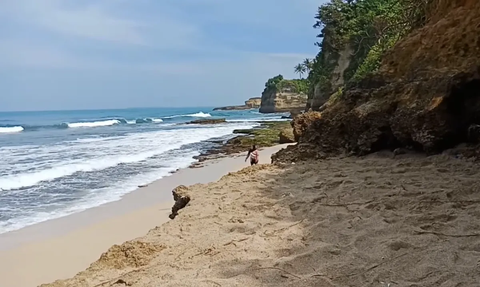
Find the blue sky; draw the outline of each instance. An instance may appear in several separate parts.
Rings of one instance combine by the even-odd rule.
[[[287,77],[295,77],[292,67],[306,57],[313,57],[318,49],[313,45],[317,32],[312,27],[316,9],[323,1],[317,0],[135,0],[1,0],[0,5],[0,103],[0,111],[23,110],[79,109],[178,106],[215,106],[241,103],[249,97],[260,96],[265,81],[270,77],[280,73]]]

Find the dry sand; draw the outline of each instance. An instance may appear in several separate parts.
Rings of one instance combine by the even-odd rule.
[[[391,159],[391,153],[380,153],[363,158],[340,158],[283,166],[261,165],[230,174],[215,183],[193,185],[189,189],[192,200],[186,208],[181,210],[177,218],[151,230],[145,236],[111,248],[87,269],[69,280],[46,285],[43,287],[78,286],[282,286],[409,286],[413,287],[440,286],[480,286],[480,200],[479,183],[480,172],[478,165],[444,155],[431,157],[404,155]]]
[[[127,195],[121,200],[69,216],[35,225],[13,232],[0,235],[0,287],[31,287],[62,278],[69,278],[88,267],[90,263],[98,259],[102,253],[114,244],[119,244],[143,235],[153,228],[169,220],[168,215],[173,203],[171,191],[174,187],[182,184],[189,185],[199,183],[206,183],[218,180],[224,175],[231,171],[237,171],[248,165],[244,161],[245,154],[208,162],[205,167],[194,169],[183,169],[172,175],[161,179]],[[269,163],[271,154],[279,150],[283,145],[260,150],[260,163]]]

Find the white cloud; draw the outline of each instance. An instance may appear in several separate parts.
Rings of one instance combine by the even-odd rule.
[[[137,106],[194,105],[225,105],[240,102],[249,97],[259,96],[267,79],[280,73],[287,77],[294,77],[293,66],[305,58],[315,56],[294,51],[309,51],[308,47],[296,49],[300,44],[291,39],[308,38],[298,34],[300,28],[304,32],[310,28],[314,12],[313,0],[298,1],[284,0],[247,1],[241,2],[230,0],[0,0],[0,70],[7,76],[0,80],[0,84],[14,96],[8,109],[108,108]],[[273,43],[261,38],[267,29],[285,39]],[[231,37],[236,40],[223,44],[224,37]],[[35,102],[29,101],[33,94],[39,99]],[[312,28],[312,41],[315,33]]]
[[[27,23],[34,27],[41,27],[51,32],[57,33],[65,37],[73,37],[124,44],[143,45],[148,44],[152,37],[162,38],[162,42],[177,46],[177,41],[184,45],[186,39],[192,36],[197,32],[195,28],[185,23],[180,22],[159,11],[155,23],[147,23],[138,18],[134,20],[126,17],[122,17],[112,12],[116,9],[128,11],[132,2],[101,0],[92,3],[85,1],[39,0],[4,0],[0,5],[4,15],[16,22]],[[153,34],[147,36],[147,32]]]

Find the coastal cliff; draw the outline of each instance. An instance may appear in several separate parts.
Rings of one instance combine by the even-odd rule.
[[[214,111],[221,110],[239,110],[256,109],[260,108],[261,102],[261,98],[259,97],[254,97],[247,100],[244,105],[232,106],[228,106],[215,108],[213,109]]]
[[[393,150],[401,148],[433,154],[452,148],[461,143],[472,141],[471,131],[480,123],[480,49],[480,2],[471,0],[441,1],[430,1],[424,8],[425,14],[421,17],[424,22],[415,26],[382,55],[378,68],[355,81],[351,81],[340,91],[334,92],[320,113],[306,113],[295,118],[293,125],[295,134],[299,141],[299,145],[277,155],[275,159],[309,156],[343,152],[362,155],[385,149]]]
[[[253,97],[255,98],[251,98],[246,101],[245,102],[245,106],[248,106],[250,108],[259,108],[261,105],[261,97]]]
[[[283,76],[279,75],[268,80],[262,93],[260,111],[262,113],[270,113],[287,112],[304,110],[307,102],[306,83],[302,80],[289,80],[283,79]]]
[[[312,73],[309,79],[312,83],[308,93],[308,99],[305,110],[319,110],[328,100],[333,93],[345,85],[348,80],[348,76],[346,72],[349,68],[352,69],[351,65],[356,63],[352,61],[354,52],[350,44],[348,45],[337,48],[331,45],[332,41],[329,36],[325,36],[326,38],[322,44],[322,51],[317,57],[316,61],[323,63],[328,70],[329,71],[324,71],[325,75],[316,75]]]

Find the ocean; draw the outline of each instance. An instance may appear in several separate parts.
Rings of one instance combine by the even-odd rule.
[[[136,189],[139,185],[146,184],[163,177],[178,169],[187,167],[196,160],[192,158],[212,146],[214,141],[225,140],[232,137],[232,130],[250,128],[259,125],[259,121],[272,121],[281,120],[282,114],[261,114],[256,110],[234,111],[214,111],[210,108],[144,108],[138,109],[73,111],[17,112],[0,112],[0,197],[0,233],[11,231],[44,221],[64,216],[120,199],[126,194]],[[212,125],[187,125],[186,122],[202,118],[226,118],[227,123]]]

